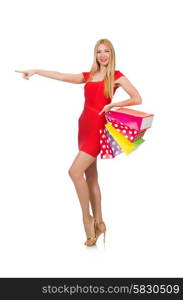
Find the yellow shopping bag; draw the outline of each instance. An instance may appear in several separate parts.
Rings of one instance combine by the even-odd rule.
[[[107,123],[106,122],[105,126],[109,132],[118,144],[124,153],[127,155],[133,151],[138,145],[135,144],[131,142],[121,133],[114,128],[111,124]]]

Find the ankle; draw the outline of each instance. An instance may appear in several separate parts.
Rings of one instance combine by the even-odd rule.
[[[102,222],[104,221],[100,219],[99,221],[96,221],[97,230],[101,231],[102,232],[106,230],[106,226],[104,222]]]
[[[89,215],[87,216],[83,216],[83,222],[86,223],[91,223],[92,217],[93,216]]]
[[[99,223],[97,224],[103,223],[103,219],[101,218],[96,218],[95,216],[96,223]]]

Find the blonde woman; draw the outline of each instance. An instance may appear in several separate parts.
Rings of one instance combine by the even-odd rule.
[[[85,101],[83,110],[78,121],[78,145],[79,151],[69,169],[69,174],[73,182],[81,205],[83,222],[87,238],[85,242],[85,246],[90,246],[95,245],[99,236],[103,233],[105,238],[106,226],[103,220],[101,202],[101,193],[98,180],[97,161],[97,157],[100,152],[100,130],[103,130],[106,122],[104,111],[105,113],[113,107],[120,107],[141,104],[142,100],[140,94],[123,73],[115,69],[115,52],[112,43],[107,39],[99,39],[94,48],[94,56],[92,65],[89,72],[82,72],[78,74],[72,74],[41,70],[37,69],[35,70],[15,71],[23,73],[23,78],[28,79],[35,74],[58,80],[78,84],[85,83],[84,90]],[[129,95],[130,99],[122,101],[116,103],[112,103],[112,99],[115,92],[118,87],[122,87]],[[92,214],[90,212],[90,206],[91,204]]]

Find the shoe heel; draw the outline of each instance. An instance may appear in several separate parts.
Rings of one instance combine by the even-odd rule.
[[[105,245],[105,239],[106,231],[104,231],[103,241]]]

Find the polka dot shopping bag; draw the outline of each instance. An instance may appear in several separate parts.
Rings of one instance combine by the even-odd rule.
[[[127,155],[137,148],[138,146],[144,142],[143,136],[147,130],[152,126],[152,122],[155,114],[150,114],[135,110],[126,108],[121,108],[116,110],[111,110],[105,113],[106,122],[104,130],[100,129],[100,155],[101,159],[109,158],[113,158],[119,154],[124,153]]]

